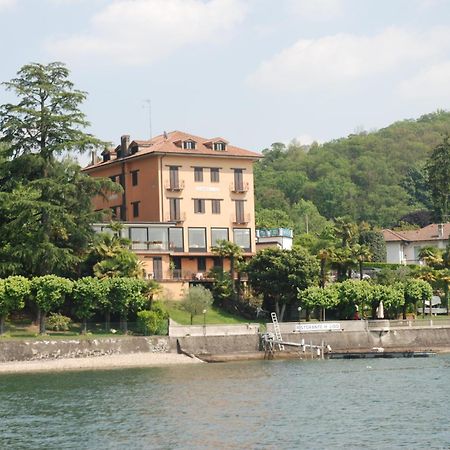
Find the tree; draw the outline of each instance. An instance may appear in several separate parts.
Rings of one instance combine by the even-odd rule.
[[[406,314],[408,305],[414,305],[414,311],[417,315],[417,303],[420,301],[424,302],[423,305],[425,305],[425,301],[429,301],[432,296],[432,289],[429,283],[423,280],[416,279],[412,279],[407,281],[404,285],[404,294],[403,315],[403,319],[406,319]]]
[[[109,279],[109,291],[108,296],[112,306],[113,311],[119,313],[121,320],[121,326],[124,333],[128,333],[128,314],[132,311],[139,311],[145,308],[149,303],[149,297],[154,284],[149,284],[144,280],[127,277],[118,277]]]
[[[74,303],[76,316],[83,320],[83,326],[82,330],[83,334],[87,334],[87,319],[91,318],[100,305],[104,305],[107,300],[108,290],[108,284],[96,278],[90,277],[83,277],[73,283],[72,296]]]
[[[107,191],[117,191],[120,187],[110,180],[90,177],[80,171],[80,167],[69,159],[58,160],[58,156],[71,152],[82,152],[95,146],[104,146],[103,142],[84,132],[83,128],[89,124],[79,107],[86,97],[85,93],[75,89],[68,78],[69,72],[62,63],[51,63],[47,65],[35,64],[24,65],[19,71],[16,78],[3,85],[18,96],[18,102],[0,105],[0,141],[3,145],[0,151],[0,248],[1,274],[12,274],[43,275],[52,273],[75,275],[81,258],[93,234],[91,223],[100,219],[100,214],[92,212],[91,198]]]
[[[270,310],[274,308],[280,321],[282,321],[284,316],[286,306],[297,300],[298,290],[303,290],[317,283],[319,274],[319,265],[317,259],[301,248],[294,247],[292,250],[284,250],[269,248],[258,252],[256,256],[249,261],[246,269],[251,287],[256,293],[264,296],[266,310]]]
[[[182,299],[181,303],[181,307],[190,314],[190,320],[191,326],[193,323],[193,317],[202,313],[206,310],[212,305],[213,301],[213,297],[211,292],[207,289],[202,286],[195,286],[190,288],[185,294]]]
[[[287,212],[279,209],[261,209],[256,212],[256,227],[260,229],[277,228],[293,228],[293,222],[290,218]]]
[[[242,248],[236,244],[226,240],[217,240],[216,245],[211,248],[212,253],[223,258],[229,258],[230,262],[230,276],[232,283],[232,287],[235,300],[237,296],[235,278],[235,264],[241,259],[242,255]],[[238,288],[240,289],[240,285]]]
[[[435,218],[438,221],[445,222],[449,221],[450,202],[450,147],[449,136],[445,135],[441,143],[434,148],[429,157],[426,165],[426,169],[428,177],[428,182],[430,189],[434,208]]]
[[[18,274],[39,276],[53,273],[66,276],[77,276],[77,269],[94,234],[92,223],[100,218],[100,214],[92,211],[91,200],[94,195],[102,193],[110,184],[111,180],[95,179],[80,172],[79,166],[68,160],[62,161],[54,161],[46,166],[47,177],[32,179],[35,174],[27,174],[36,155],[25,155],[22,166],[17,160],[9,161],[0,167],[0,264],[0,273],[4,276],[11,274]],[[10,175],[13,165],[22,167],[24,171]]]
[[[49,162],[56,156],[75,149],[82,152],[94,146],[104,146],[103,142],[84,132],[82,130],[90,125],[85,116],[78,108],[88,96],[85,92],[75,89],[73,84],[69,79],[69,70],[61,62],[53,62],[47,65],[36,63],[25,65],[17,72],[17,77],[8,82],[3,83],[7,90],[13,91],[17,96],[19,100],[17,104],[5,104],[0,107],[0,129],[2,133],[0,140],[9,144],[9,151],[11,156],[16,156],[37,153],[44,161]]]
[[[339,302],[338,290],[336,288],[334,284],[325,288],[314,287],[310,287],[304,290],[298,290],[298,297],[300,305],[308,310],[312,310],[315,308],[321,308],[321,320],[325,320],[326,316],[326,309],[333,308],[337,306]]]
[[[386,262],[386,244],[383,235],[380,231],[372,230],[362,230],[359,235],[359,244],[367,246],[372,256],[372,261],[377,262]]]
[[[46,330],[45,321],[47,313],[58,308],[63,304],[66,295],[71,293],[72,287],[72,283],[70,280],[54,275],[44,275],[46,276],[36,277],[31,280],[31,290],[34,301],[38,307],[39,329],[40,334],[45,334]]]
[[[371,286],[367,281],[351,280],[345,280],[344,282],[338,283],[336,287],[338,289],[340,313],[347,318],[352,318],[358,309],[364,314],[365,305],[371,303],[372,291]]]
[[[21,309],[24,307],[26,298],[30,293],[30,284],[29,280],[21,276],[12,276],[5,279],[0,279],[0,335],[4,333],[5,329],[5,320],[9,314],[13,311]]]
[[[122,224],[115,222],[110,224],[111,232],[98,233],[95,237],[89,253],[86,259],[86,272],[94,275],[99,278],[126,277],[141,277],[143,272],[142,265],[135,253],[130,250],[130,240],[121,237]]]

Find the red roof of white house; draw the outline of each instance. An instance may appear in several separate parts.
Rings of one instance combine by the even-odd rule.
[[[402,241],[411,242],[430,241],[445,240],[449,240],[450,230],[450,223],[443,224],[431,224],[423,228],[415,230],[395,231],[388,229],[382,230],[383,235],[386,242]],[[439,228],[441,227],[442,231],[440,234]]]

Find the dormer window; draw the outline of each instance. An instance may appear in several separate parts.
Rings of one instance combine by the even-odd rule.
[[[226,144],[223,142],[214,142],[213,145],[213,150],[218,151],[225,151],[226,149]]]
[[[196,142],[192,140],[186,140],[188,141],[183,141],[183,149],[187,149],[192,150],[196,149]]]

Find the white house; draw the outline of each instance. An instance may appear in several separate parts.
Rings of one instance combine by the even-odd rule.
[[[418,254],[423,247],[436,247],[440,249],[445,249],[449,241],[450,229],[450,223],[445,224],[431,224],[423,228],[415,230],[399,231],[395,231],[388,229],[382,231],[386,243],[387,253],[387,262],[399,264],[420,264]]]

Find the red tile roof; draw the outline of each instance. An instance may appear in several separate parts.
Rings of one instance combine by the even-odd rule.
[[[424,241],[447,240],[449,239],[450,231],[450,223],[445,223],[447,224],[442,224],[443,228],[443,232],[440,237],[438,228],[441,224],[431,224],[423,228],[415,230],[397,231],[386,229],[382,231],[384,238],[386,242],[401,241],[413,242]]]
[[[126,159],[136,158],[142,155],[151,154],[167,154],[192,155],[221,157],[225,157],[229,156],[250,159],[257,159],[262,158],[261,154],[234,146],[227,144],[226,149],[221,151],[215,150],[204,144],[209,144],[212,142],[228,142],[222,138],[207,139],[179,131],[173,131],[155,137],[150,140],[133,140],[130,144],[130,148],[138,146],[138,151],[135,153],[126,157]],[[111,160],[104,162],[99,162],[94,165],[90,165],[85,169],[107,165],[116,162],[115,152],[111,152]],[[185,141],[196,141],[196,149],[183,149],[181,145],[176,144]],[[120,144],[116,149],[116,151],[120,149]]]

